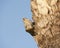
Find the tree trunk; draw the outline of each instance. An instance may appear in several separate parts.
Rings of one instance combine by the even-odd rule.
[[[23,19],[26,31],[30,33],[34,38],[38,46],[38,48],[60,48],[60,0],[31,0],[31,6],[32,16],[33,22],[28,19],[25,18]]]

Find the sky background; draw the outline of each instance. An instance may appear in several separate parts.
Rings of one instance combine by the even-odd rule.
[[[25,31],[24,25],[22,21],[22,18],[26,17],[27,18],[31,19],[32,17],[32,15],[30,5],[30,0],[0,0],[0,48],[37,48],[37,47],[36,43],[31,35]]]

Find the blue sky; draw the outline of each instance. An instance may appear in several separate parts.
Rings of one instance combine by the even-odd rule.
[[[37,48],[37,47],[36,43],[31,35],[25,31],[24,25],[22,21],[22,18],[25,17],[31,19],[32,17],[32,15],[30,5],[30,0],[0,0],[0,48]]]

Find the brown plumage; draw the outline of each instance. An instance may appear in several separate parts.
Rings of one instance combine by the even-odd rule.
[[[28,19],[27,18],[23,18],[24,26],[25,26],[25,30],[33,36],[37,35],[36,34],[34,31],[34,27],[33,26],[34,22],[32,22]]]

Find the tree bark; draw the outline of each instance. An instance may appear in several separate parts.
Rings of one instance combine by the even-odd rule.
[[[32,16],[33,22],[28,19],[25,18],[23,19],[26,31],[30,33],[34,38],[38,46],[38,48],[60,48],[60,0],[31,0],[31,6]]]

